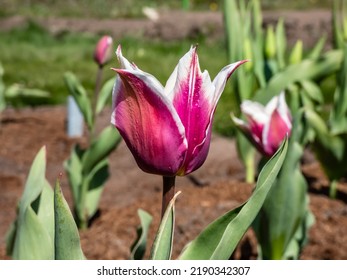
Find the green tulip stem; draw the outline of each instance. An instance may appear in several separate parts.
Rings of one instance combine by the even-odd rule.
[[[91,140],[94,139],[95,135],[95,130],[96,112],[98,98],[101,86],[102,80],[103,65],[102,65],[98,67],[98,68],[95,85],[94,95],[92,99],[93,120],[93,125],[94,123],[92,130],[90,134],[90,143],[92,142]]]
[[[245,167],[246,174],[246,178],[245,178],[247,183],[251,183],[251,184],[255,182],[255,174],[254,161],[254,157],[250,158],[248,158],[245,163],[246,169]]]
[[[161,216],[162,218],[170,202],[174,196],[175,192],[175,176],[163,176],[163,188],[162,205],[162,209]]]

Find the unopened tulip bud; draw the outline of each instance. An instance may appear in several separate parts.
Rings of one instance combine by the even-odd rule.
[[[103,36],[98,42],[95,49],[94,55],[94,59],[97,64],[101,67],[107,63],[112,57],[113,52],[112,49],[112,44],[113,42],[112,37],[108,36]]]
[[[292,125],[292,119],[291,114],[285,100],[284,92],[277,96],[273,97],[269,103],[265,107],[259,103],[247,100],[241,103],[241,110],[248,120],[248,124],[240,119],[233,117],[234,122],[239,128],[243,130],[248,137],[254,144],[258,150],[266,156],[271,157],[276,152],[284,138],[291,133]]]
[[[274,30],[272,25],[268,26],[266,34],[265,49],[265,54],[267,59],[271,59],[275,57],[276,53],[276,42]]]
[[[292,64],[296,64],[302,61],[303,51],[303,42],[300,40],[298,40],[294,46],[290,55],[289,59],[289,63]]]

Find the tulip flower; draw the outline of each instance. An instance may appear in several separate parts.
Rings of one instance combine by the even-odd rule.
[[[103,36],[98,42],[95,49],[94,54],[94,59],[97,64],[101,67],[107,63],[111,58],[112,56],[112,44],[113,42],[112,37],[108,36]]]
[[[245,62],[245,60],[234,63],[224,67],[212,82],[207,71],[201,72],[196,47],[192,47],[180,60],[164,87],[154,76],[141,70],[134,64],[130,62],[123,56],[119,45],[116,53],[121,66],[121,69],[114,69],[118,74],[113,91],[113,110],[111,118],[111,122],[119,131],[133,155],[139,167],[145,172],[162,175],[163,181],[162,218],[170,201],[174,196],[175,175],[183,176],[190,173],[199,168],[204,162],[207,156],[210,144],[212,123],[217,103],[228,79],[237,67]]]
[[[139,69],[135,64],[131,64],[122,54],[120,45],[117,50],[117,56],[121,66],[121,69],[114,69],[118,74],[113,92],[113,110],[111,121],[120,132],[140,168],[145,172],[167,176],[185,175],[194,171],[203,164],[207,156],[210,143],[212,122],[217,103],[228,79],[235,69],[246,61],[240,61],[229,65],[223,68],[212,82],[207,71],[201,72],[198,61],[197,48],[193,46],[189,52],[182,57],[167,82],[165,87],[153,76]]]
[[[284,94],[283,92],[278,96],[273,97],[265,107],[259,103],[246,100],[241,105],[241,110],[248,120],[248,124],[236,117],[232,117],[234,122],[254,144],[261,153],[268,157],[270,157],[276,152],[285,136],[290,134],[292,127],[292,118],[288,107],[286,103]]]

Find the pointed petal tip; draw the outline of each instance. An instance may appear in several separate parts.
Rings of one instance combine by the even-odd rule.
[[[119,59],[122,55],[121,45],[119,44],[117,48],[116,53],[118,59],[119,61]]]

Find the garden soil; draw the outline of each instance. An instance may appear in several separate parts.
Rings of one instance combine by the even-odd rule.
[[[52,186],[59,177],[67,201],[72,205],[71,196],[63,165],[73,145],[77,143],[86,144],[87,136],[77,139],[69,139],[66,135],[66,109],[62,106],[52,107],[27,108],[18,110],[8,109],[3,113],[0,137],[0,259],[8,259],[5,253],[5,234],[16,215],[16,206],[22,194],[27,175],[32,161],[40,148],[45,145],[47,149],[47,177]],[[137,166],[125,143],[121,142],[117,149],[110,157],[110,178],[106,185],[100,204],[100,211],[88,229],[80,232],[83,251],[88,259],[128,259],[130,255],[130,248],[136,236],[136,229],[140,222],[137,213],[138,209],[142,209],[154,216],[149,235],[149,244],[151,244],[159,223],[161,206],[161,177],[144,173]],[[177,257],[185,245],[196,236],[207,225],[220,215],[246,201],[251,194],[254,185],[244,183],[244,170],[237,157],[234,141],[217,135],[213,135],[209,155],[204,165],[190,176],[177,178],[177,190],[181,191],[176,204],[176,219],[173,258]],[[333,200],[328,197],[328,182],[311,153],[307,150],[303,162],[303,171],[309,183],[310,207],[315,216],[316,221],[310,231],[309,242],[301,254],[300,259],[347,259],[347,182],[339,181],[337,199]],[[254,234],[250,228],[232,257],[236,259],[257,259],[257,242]],[[98,129],[102,128],[109,124],[110,112],[108,107],[98,119]]]

